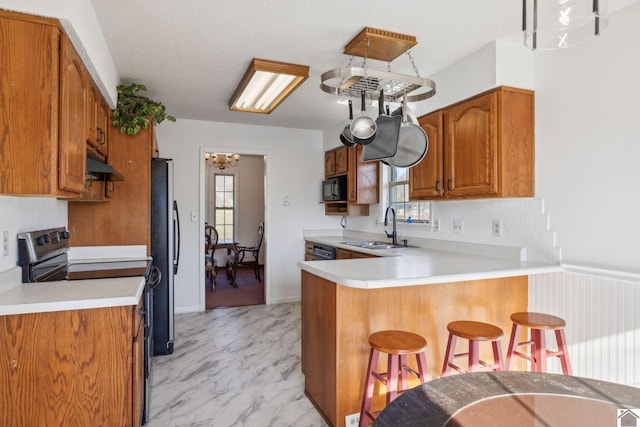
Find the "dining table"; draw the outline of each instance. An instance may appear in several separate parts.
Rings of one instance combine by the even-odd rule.
[[[225,267],[227,278],[233,287],[238,287],[236,280],[236,276],[238,259],[238,255],[237,242],[233,241],[221,241],[216,244],[214,251],[220,249],[227,249],[227,255]]]
[[[373,424],[374,427],[460,427],[464,426],[483,427],[510,427],[514,426],[541,427],[559,426],[564,427],[640,426],[640,388],[588,378],[550,373],[505,371],[501,372],[478,372],[452,375],[427,382],[405,392],[383,409]]]

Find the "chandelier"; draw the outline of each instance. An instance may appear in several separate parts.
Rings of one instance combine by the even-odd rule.
[[[221,170],[231,167],[235,167],[238,163],[240,158],[240,154],[222,153],[205,153],[205,159],[206,165],[215,167]]]

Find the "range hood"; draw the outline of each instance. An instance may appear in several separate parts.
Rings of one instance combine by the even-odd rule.
[[[87,152],[86,173],[88,179],[96,179],[108,181],[124,181],[124,176],[112,167],[101,160],[88,150]]]

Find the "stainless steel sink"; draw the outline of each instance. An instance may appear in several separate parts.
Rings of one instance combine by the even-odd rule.
[[[353,241],[351,242],[340,242],[343,244],[369,249],[385,249],[404,248],[409,246],[399,245],[395,245],[388,242],[380,241]]]

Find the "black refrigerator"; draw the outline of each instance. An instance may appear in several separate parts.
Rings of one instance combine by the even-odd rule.
[[[164,355],[173,353],[174,343],[174,276],[178,270],[180,246],[180,233],[178,209],[173,190],[173,159],[153,158],[151,162],[151,254],[155,266],[160,270],[161,279],[158,285],[154,288],[153,319],[153,355]]]

